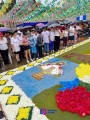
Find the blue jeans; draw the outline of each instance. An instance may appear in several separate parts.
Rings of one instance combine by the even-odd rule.
[[[51,41],[50,44],[50,51],[54,50],[54,41]]]
[[[49,51],[49,43],[44,43],[44,49],[47,54]]]

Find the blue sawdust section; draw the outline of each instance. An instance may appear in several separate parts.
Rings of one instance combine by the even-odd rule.
[[[23,91],[24,91],[27,96],[31,98],[38,94],[38,93],[42,93],[41,92],[54,86],[60,84],[60,81],[71,81],[76,78],[75,72],[75,68],[79,65],[78,64],[65,60],[63,60],[58,58],[54,58],[48,61],[47,62],[47,63],[52,62],[56,62],[61,61],[66,62],[66,65],[64,66],[63,67],[64,74],[61,76],[57,77],[51,76],[53,75],[49,75],[45,74],[43,79],[39,81],[32,77],[33,74],[37,72],[41,72],[39,68],[36,66],[31,68],[27,70],[12,77],[12,79],[22,90]]]

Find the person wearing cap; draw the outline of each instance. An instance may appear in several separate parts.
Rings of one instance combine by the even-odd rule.
[[[3,35],[4,34],[0,33],[0,51],[4,64],[5,65],[9,64],[8,49],[7,40]]]
[[[20,43],[20,59],[23,59],[24,57],[24,49],[22,44],[22,40],[23,36],[22,38],[22,33],[23,32],[19,31],[17,32],[17,36],[16,36]]]
[[[12,34],[11,43],[13,51],[15,54],[16,60],[18,64],[20,61],[20,56],[19,58],[20,50],[20,45],[19,41],[16,36],[16,33],[14,33]]]

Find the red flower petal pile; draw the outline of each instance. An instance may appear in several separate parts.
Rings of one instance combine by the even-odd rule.
[[[70,90],[68,89],[63,92],[61,90],[56,96],[56,100],[58,108],[60,108],[60,110],[64,111],[68,111],[74,113],[78,113],[79,115],[84,117],[85,116],[90,114],[90,92],[87,92],[86,88],[84,87],[79,87],[81,86],[77,87],[73,88],[75,89]]]

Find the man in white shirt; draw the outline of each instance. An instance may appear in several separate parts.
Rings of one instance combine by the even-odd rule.
[[[50,35],[49,31],[44,28],[42,33],[42,37],[44,45],[45,54],[49,55],[49,47],[50,39]]]

